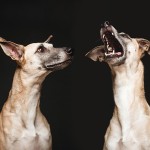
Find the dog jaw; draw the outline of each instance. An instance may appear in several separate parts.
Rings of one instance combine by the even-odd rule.
[[[139,59],[143,56],[145,51],[146,51],[149,53],[150,42],[148,40],[144,39],[139,39],[131,38],[128,34],[122,33],[124,32],[118,33],[118,32],[112,25],[104,23],[104,26],[101,28],[100,33],[101,38],[104,44],[105,45],[99,46],[97,47],[88,52],[86,55],[88,57],[95,61],[97,61],[97,60],[106,62],[111,66],[121,66],[119,65],[124,64],[127,62],[129,63],[130,62],[132,63],[134,59]],[[127,61],[130,60],[132,61]]]
[[[100,33],[101,38],[105,46],[105,61],[110,64],[113,65],[117,65],[123,63],[123,62],[125,58],[126,51],[125,50],[124,43],[122,39],[121,37],[120,39],[120,35],[116,29],[111,25],[104,23],[104,26],[101,28]]]

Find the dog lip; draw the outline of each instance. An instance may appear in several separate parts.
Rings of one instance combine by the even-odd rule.
[[[48,69],[52,69],[56,67],[60,66],[64,64],[65,64],[69,63],[67,64],[71,63],[72,59],[73,58],[70,58],[62,62],[51,65],[47,65],[45,66],[47,70]]]

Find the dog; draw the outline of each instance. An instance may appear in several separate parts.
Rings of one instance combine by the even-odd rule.
[[[0,150],[52,150],[52,138],[50,130],[50,126],[48,122],[42,113],[40,109],[40,94],[42,82],[43,82],[47,75],[57,70],[60,70],[68,66],[72,62],[73,56],[73,52],[71,48],[64,47],[60,48],[56,48],[51,44],[49,42],[52,36],[50,36],[45,42],[39,43],[32,43],[26,46],[25,46],[0,38],[0,44],[2,49],[6,55],[10,57],[17,62],[17,67],[14,76],[11,90],[10,90],[8,98],[4,105],[0,114]]]
[[[150,150],[150,108],[146,100],[144,90],[144,69],[143,64],[141,60],[146,51],[150,55],[150,43],[148,40],[141,38],[131,38],[128,34],[121,32],[119,33],[109,22],[105,22],[100,30],[100,36],[104,45],[97,46],[86,54],[86,56],[94,61],[106,62],[110,68],[112,76],[112,82],[113,90],[115,105],[113,114],[109,125],[105,134],[103,150]]]

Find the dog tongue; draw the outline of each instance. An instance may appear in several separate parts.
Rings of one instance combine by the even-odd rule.
[[[116,52],[118,53],[114,53],[119,57],[123,54],[120,52]]]

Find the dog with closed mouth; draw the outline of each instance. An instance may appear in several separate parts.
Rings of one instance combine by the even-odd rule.
[[[40,43],[32,43],[26,46],[25,46],[0,38],[0,45],[5,54],[7,55],[17,62],[17,67],[14,76],[11,90],[10,90],[8,98],[4,105],[0,114],[0,150],[52,150],[52,138],[50,130],[50,126],[48,122],[42,113],[40,109],[40,96],[41,86],[46,76],[54,71],[62,69],[66,67],[71,63],[73,56],[72,49],[66,47],[58,48],[54,48],[52,44],[49,43],[51,36],[44,42]]]
[[[150,55],[150,43],[148,40],[141,38],[131,38],[128,34],[121,32],[120,34],[109,22],[105,22],[100,30],[100,36],[103,42],[103,45],[96,47],[85,55],[94,61],[106,62],[109,66],[111,70],[113,87],[113,91],[115,104],[113,115],[111,119],[105,135],[105,139],[104,143],[103,150],[150,150],[150,108],[147,102],[145,97],[144,86],[144,68],[141,59],[146,51]]]

